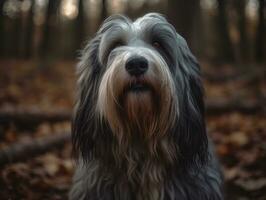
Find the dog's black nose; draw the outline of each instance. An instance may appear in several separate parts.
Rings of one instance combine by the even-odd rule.
[[[130,75],[135,76],[139,76],[143,74],[147,71],[148,67],[148,60],[145,58],[141,56],[137,56],[129,58],[127,62],[126,63],[126,69]]]

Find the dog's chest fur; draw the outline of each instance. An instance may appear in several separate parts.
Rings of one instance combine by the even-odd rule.
[[[200,199],[211,199],[209,200],[221,199],[219,191],[219,186],[221,181],[218,177],[217,171],[211,168],[215,166],[209,166],[205,169],[199,172],[195,172],[191,171],[180,174],[176,172],[166,172],[166,169],[162,166],[157,165],[157,169],[155,169],[156,165],[154,163],[150,163],[151,168],[149,168],[148,162],[146,168],[141,169],[132,169],[131,176],[130,176],[122,169],[103,169],[98,161],[93,161],[88,164],[79,166],[75,176],[75,184],[72,190],[76,193],[71,195],[76,197],[73,199],[104,200],[177,200]]]
[[[115,199],[140,200],[156,200],[162,199],[164,192],[164,185],[168,178],[167,168],[171,167],[173,160],[164,152],[163,145],[164,141],[163,139],[157,149],[156,156],[149,152],[147,145],[139,142],[132,144],[122,150],[114,146],[107,151],[104,157],[113,158],[106,160],[102,159],[92,160],[84,171],[84,176],[88,176],[86,185],[88,186],[89,193],[98,196],[105,194],[106,192]],[[97,191],[97,188],[102,188],[98,190],[106,190],[104,191]],[[95,192],[90,192],[95,190]]]
[[[210,164],[198,171],[192,168],[189,170],[184,169],[179,171],[177,162],[171,165],[168,159],[162,156],[161,160],[155,159],[151,159],[150,155],[145,155],[144,153],[135,151],[129,152],[123,160],[118,160],[124,156],[119,155],[117,158],[113,157],[111,149],[106,157],[113,158],[113,162],[94,159],[85,164],[81,160],[75,175],[74,181],[75,183],[72,189],[76,193],[71,195],[73,195],[74,199],[95,200],[171,200],[208,199],[212,200],[221,199],[220,188],[221,180],[218,169],[218,165],[215,159],[211,156]],[[141,147],[139,151],[143,150]]]

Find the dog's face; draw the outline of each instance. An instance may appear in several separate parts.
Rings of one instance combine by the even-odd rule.
[[[119,15],[108,18],[103,24],[95,37],[85,48],[78,67],[79,79],[79,93],[76,111],[74,118],[73,129],[74,148],[86,157],[97,145],[102,146],[104,141],[111,138],[117,140],[118,146],[125,146],[134,138],[145,141],[151,146],[153,152],[156,152],[156,146],[167,137],[167,145],[174,146],[170,151],[176,151],[169,153],[183,157],[188,157],[187,161],[200,162],[206,159],[207,140],[204,119],[204,109],[202,97],[202,91],[199,72],[199,67],[196,60],[189,50],[185,41],[166,20],[165,18],[158,14],[152,13],[140,18],[133,22],[127,18]],[[169,147],[162,143],[161,147],[167,152]]]
[[[142,138],[148,138],[155,134],[162,136],[165,132],[171,128],[178,112],[177,107],[177,99],[175,93],[175,84],[170,69],[171,62],[175,57],[175,52],[177,49],[173,45],[176,41],[176,34],[173,28],[161,17],[157,15],[151,14],[132,22],[123,17],[115,17],[108,20],[104,23],[98,34],[102,36],[99,46],[99,61],[102,67],[103,73],[100,82],[96,112],[99,112],[101,118],[107,120],[113,132],[120,138],[126,133],[128,138],[133,134],[142,134]]]

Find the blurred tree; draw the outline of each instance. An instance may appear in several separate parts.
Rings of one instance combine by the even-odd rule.
[[[258,20],[256,42],[256,59],[260,62],[262,62],[265,55],[264,53],[266,44],[265,33],[266,35],[266,28],[265,23],[266,19],[265,14],[266,5],[265,4],[265,0],[258,0],[259,2],[259,7]]]
[[[192,41],[194,37],[193,34],[197,34],[197,40],[201,40],[199,38],[199,30],[196,29],[197,24],[200,24],[200,1],[198,0],[189,0],[191,1],[183,0],[170,0],[168,4],[169,21],[174,25],[178,33],[180,33],[187,41],[190,45],[193,50],[196,47],[192,45],[196,44]]]
[[[83,43],[85,38],[84,21],[85,21],[84,16],[85,18],[84,13],[84,4],[83,0],[79,0],[78,7],[78,15],[76,19],[75,25],[76,27],[75,26],[76,34],[76,44],[75,49],[80,49],[82,47],[82,43]],[[87,23],[86,24],[87,26]]]
[[[107,8],[107,0],[102,0],[102,8],[101,17],[101,21],[105,20],[108,15]]]
[[[55,29],[56,24],[55,24],[57,12],[61,1],[59,0],[48,0],[48,5],[46,11],[46,18],[44,24],[43,36],[40,49],[40,55],[38,56],[44,57],[48,55],[48,51],[50,54],[51,47],[53,44],[52,40],[56,34],[56,27]]]
[[[219,60],[222,60],[226,62],[233,62],[235,61],[235,57],[234,55],[232,42],[229,33],[228,24],[228,20],[226,10],[227,0],[217,0],[218,6],[218,11],[217,22],[215,22],[216,26],[217,36],[217,50],[218,56],[217,56]]]
[[[4,56],[5,55],[4,42],[5,35],[4,28],[4,13],[3,8],[5,1],[6,0],[1,0],[0,3],[0,45],[1,43],[0,48],[0,56]]]
[[[29,59],[31,57],[32,53],[33,43],[34,25],[34,14],[35,0],[31,0],[31,6],[27,14],[26,28],[25,41],[24,39],[25,43],[24,48],[25,48],[24,55],[23,57]]]
[[[12,41],[11,49],[12,47],[11,54],[14,55],[16,57],[21,57],[21,51],[23,31],[23,18],[21,9],[18,9],[18,10],[15,17],[13,25],[14,29],[12,37]]]
[[[249,60],[248,59],[248,52],[249,44],[247,36],[246,23],[247,23],[246,20],[245,10],[246,6],[246,0],[234,0],[234,2],[233,2],[237,15],[237,26],[239,33],[240,39],[239,37],[238,47],[238,51],[239,57],[238,59],[240,62]]]

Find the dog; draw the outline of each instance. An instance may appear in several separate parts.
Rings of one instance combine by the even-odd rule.
[[[106,19],[94,37],[83,50],[78,67],[78,87],[77,102],[74,114],[72,128],[73,151],[77,161],[77,166],[69,196],[70,200],[223,200],[222,186],[223,182],[218,162],[214,155],[211,145],[206,133],[204,112],[203,87],[201,82],[200,67],[196,59],[192,54],[184,38],[180,36],[164,16],[156,13],[150,13],[133,21],[122,15],[115,15]]]

